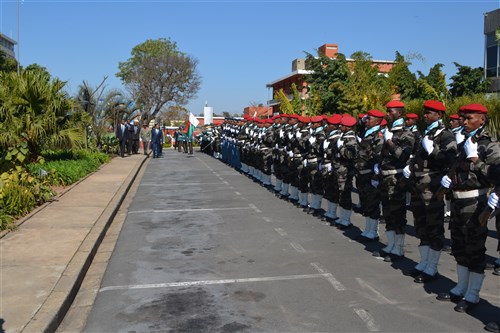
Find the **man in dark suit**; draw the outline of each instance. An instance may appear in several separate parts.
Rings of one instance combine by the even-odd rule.
[[[121,124],[117,126],[115,135],[119,143],[120,147],[120,157],[124,157],[125,148],[127,143],[127,130],[125,122],[126,121],[122,119]]]
[[[158,158],[160,153],[160,148],[163,141],[163,132],[159,129],[159,124],[156,124],[151,132],[151,143],[153,151],[153,158]]]

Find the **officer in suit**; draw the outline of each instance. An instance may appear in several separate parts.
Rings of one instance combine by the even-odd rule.
[[[498,186],[498,179],[500,160],[500,147],[497,141],[493,139],[486,129],[488,109],[480,104],[470,104],[460,108],[464,118],[463,126],[464,142],[459,145],[457,159],[447,174],[441,178],[441,187],[451,190],[452,194],[451,206],[453,223],[451,227],[452,247],[452,253],[457,263],[457,272],[458,278],[457,285],[447,293],[437,295],[438,300],[458,302],[454,309],[458,312],[468,312],[478,304],[480,299],[479,295],[485,275],[484,270],[486,266],[486,250],[485,246],[488,230],[487,225],[481,224],[478,217],[483,210],[488,206],[498,207],[498,195],[494,192],[487,197],[488,189],[492,186]]]
[[[162,144],[163,140],[163,133],[159,127],[159,124],[155,124],[153,129],[151,132],[151,143],[153,151],[153,158],[158,158],[160,155],[160,145]]]
[[[127,131],[126,122],[123,118],[120,125],[117,128],[115,134],[120,146],[120,155],[123,159],[125,151],[127,142]]]

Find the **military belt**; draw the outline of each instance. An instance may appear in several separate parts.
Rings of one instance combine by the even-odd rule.
[[[424,176],[438,174],[443,172],[441,171],[423,171],[419,172],[415,172],[415,176],[420,177]]]
[[[316,163],[317,162],[317,158],[309,158],[311,159],[307,159],[308,163]]]
[[[397,173],[402,173],[403,169],[395,169],[391,170],[381,170],[380,173],[385,176],[399,174]]]
[[[360,170],[358,173],[362,175],[368,174],[374,172],[370,169],[366,169],[364,170]]]
[[[480,189],[465,191],[453,191],[453,197],[457,199],[464,199],[478,197],[478,196],[486,194],[488,191],[488,189],[483,188],[485,189]]]

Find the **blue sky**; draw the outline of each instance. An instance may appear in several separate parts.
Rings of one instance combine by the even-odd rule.
[[[158,0],[154,1],[24,0],[21,5],[19,19],[20,61],[23,66],[36,63],[47,68],[52,75],[68,82],[67,89],[73,95],[83,80],[95,86],[107,75],[107,88],[125,89],[116,76],[119,62],[127,60],[133,47],[149,39],[168,38],[176,42],[180,50],[199,59],[198,69],[203,81],[197,96],[187,106],[191,112],[201,115],[205,101],[218,113],[242,114],[243,108],[254,103],[265,103],[273,97],[265,85],[290,73],[293,59],[304,57],[304,52],[315,53],[317,48],[326,43],[338,43],[340,52],[348,56],[357,51],[367,52],[375,59],[394,60],[396,50],[405,55],[420,53],[426,61],[415,60],[411,69],[426,72],[436,63],[442,63],[448,79],[457,72],[453,62],[473,67],[483,67],[484,56],[483,13],[500,8],[500,0],[476,1],[391,0],[373,1],[314,1],[237,1],[178,1]],[[17,41],[17,0],[0,0],[0,31]]]

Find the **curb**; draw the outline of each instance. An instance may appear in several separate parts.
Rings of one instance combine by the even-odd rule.
[[[144,158],[138,161],[124,182],[120,187],[115,195],[100,216],[83,241],[79,248],[70,261],[48,297],[32,318],[21,331],[29,333],[48,332],[55,332],[72,304],[79,290],[83,280],[106,233],[128,192],[142,167],[147,160],[147,155]]]

